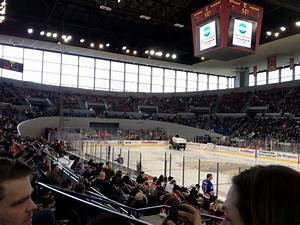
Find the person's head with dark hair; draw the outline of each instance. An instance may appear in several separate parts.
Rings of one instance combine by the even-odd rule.
[[[158,179],[156,176],[154,177],[153,178],[152,182],[155,183]]]
[[[0,224],[3,225],[30,225],[32,222],[32,218],[33,212],[36,208],[35,203],[31,200],[32,188],[30,182],[30,176],[32,172],[31,168],[27,165],[18,160],[16,160],[5,158],[0,158]]]
[[[63,180],[61,184],[61,187],[65,189],[71,190],[72,184],[71,180],[68,178],[67,178]]]
[[[171,176],[169,176],[168,179],[169,182],[173,180],[173,177]]]
[[[256,166],[242,172],[233,178],[233,184],[228,193],[227,198],[223,206],[225,214],[225,219],[223,224],[248,225],[300,225],[300,173],[287,167],[276,165],[270,165],[268,166]]]
[[[158,179],[158,181],[163,182],[164,180],[164,176],[162,175],[160,175]]]
[[[213,178],[212,174],[207,174],[206,177],[207,179],[212,180]]]
[[[86,189],[85,185],[82,183],[77,183],[74,188],[74,191],[78,193],[82,193],[81,194],[85,193]]]

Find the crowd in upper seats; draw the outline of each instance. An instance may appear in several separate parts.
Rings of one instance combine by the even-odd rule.
[[[90,116],[102,117],[133,118],[151,119],[171,122],[213,131],[227,136],[243,138],[247,140],[257,141],[259,139],[273,139],[277,141],[290,142],[299,142],[297,121],[289,117],[282,120],[262,119],[250,119],[247,117],[224,117],[211,115],[201,117],[201,112],[196,112],[194,117],[190,117],[178,116],[178,113],[191,113],[191,106],[196,107],[208,108],[209,110],[203,113],[240,113],[248,107],[263,106],[268,107],[266,113],[293,113],[297,116],[300,111],[300,102],[298,96],[300,96],[300,88],[277,88],[244,93],[234,92],[220,96],[214,95],[205,95],[195,94],[179,96],[162,97],[147,95],[142,97],[136,96],[129,96],[125,97],[106,95],[101,96],[84,94],[75,94],[67,92],[61,92],[36,90],[25,88],[17,88],[13,86],[2,83],[0,89],[1,102],[7,102],[13,104],[20,104],[22,101],[26,106],[23,112],[24,118],[31,118],[48,115],[59,115],[60,108],[71,109],[71,111],[65,115],[78,116],[85,116],[73,110],[80,109],[87,110],[86,103],[101,103],[104,107],[93,114],[86,114]],[[159,113],[169,113],[176,116],[172,117],[159,117],[158,114],[139,114],[138,110],[138,106],[156,106]],[[27,97],[48,99],[52,104],[43,106],[30,105],[26,105],[26,99]],[[119,111],[129,113],[125,114],[110,115],[106,112]],[[163,133],[161,138],[166,138]]]
[[[300,122],[286,118],[256,118],[253,119],[243,127],[237,130],[236,136],[247,140],[260,141],[271,140],[275,140],[279,142],[288,142],[292,143],[295,142],[299,143],[300,139]]]

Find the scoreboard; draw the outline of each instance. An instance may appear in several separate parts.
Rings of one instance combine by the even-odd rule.
[[[192,14],[192,26],[193,34],[194,54],[196,57],[200,57],[204,56],[209,58],[223,60],[229,60],[255,53],[256,49],[258,48],[262,22],[263,8],[255,5],[249,4],[240,0],[218,0]]]
[[[23,64],[8,60],[0,58],[0,68],[14,71],[23,73],[23,68],[24,68]]]

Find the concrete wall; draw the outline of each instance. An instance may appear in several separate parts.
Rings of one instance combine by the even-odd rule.
[[[67,117],[63,117],[63,123],[65,128],[89,128],[89,122],[110,123],[119,123],[120,129],[154,129],[158,127],[165,129],[168,134],[171,135],[179,134],[180,136],[193,141],[193,137],[207,134],[213,136],[221,136],[221,135],[208,131],[191,127],[170,123],[157,121],[147,120],[140,120],[118,119],[94,118]],[[23,122],[18,125],[18,129],[19,133],[23,136],[38,137],[44,134],[45,128],[59,128],[59,117],[41,117],[34,119],[28,120]]]

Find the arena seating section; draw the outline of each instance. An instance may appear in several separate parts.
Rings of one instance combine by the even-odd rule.
[[[65,116],[79,116],[140,119],[150,119],[171,122],[213,131],[227,136],[251,140],[253,142],[269,138],[275,139],[276,141],[298,143],[300,130],[297,119],[300,108],[300,87],[296,86],[291,88],[283,87],[278,87],[270,89],[247,91],[240,92],[236,90],[220,95],[209,95],[201,93],[194,93],[178,95],[156,95],[146,94],[142,97],[134,96],[122,96],[110,94],[79,94],[67,91],[44,91],[33,89],[16,87],[11,84],[2,83],[0,86],[1,104],[3,110],[7,105],[11,109],[15,110],[15,105],[19,105],[16,120],[19,122],[24,119],[44,116],[59,116],[59,112],[63,112]],[[199,107],[201,111],[193,111]],[[265,116],[275,114],[275,117]],[[150,110],[146,113],[142,110]],[[255,116],[258,112],[260,117]],[[20,108],[23,109],[20,113]]]
[[[35,201],[42,204],[44,208],[56,208],[55,213],[58,220],[63,221],[67,220],[71,224],[86,224],[88,220],[96,215],[95,211],[115,213],[127,221],[137,224],[144,224],[139,218],[141,215],[154,214],[163,209],[168,210],[166,205],[170,205],[182,198],[198,200],[192,204],[198,204],[203,207],[203,211],[211,215],[223,216],[217,205],[207,206],[195,187],[189,189],[175,185],[173,191],[168,191],[167,185],[172,184],[162,176],[158,179],[142,173],[135,176],[119,171],[113,171],[113,164],[85,159],[70,154],[71,148],[63,142],[48,143],[44,138],[32,139],[18,136],[16,126],[21,121],[42,116],[58,116],[62,113],[66,116],[89,116],[105,118],[112,117],[132,119],[139,118],[141,114],[144,119],[167,121],[209,130],[226,135],[231,138],[242,139],[245,147],[259,147],[267,140],[273,139],[279,142],[299,143],[300,127],[297,118],[300,108],[300,86],[248,91],[231,90],[232,92],[219,95],[206,93],[194,93],[178,95],[163,95],[123,96],[103,93],[83,94],[72,93],[65,89],[61,92],[18,87],[11,84],[0,83],[0,146],[2,154],[22,159],[34,167],[34,181],[37,181]],[[146,139],[165,140],[169,138],[163,129],[158,128],[151,130],[116,130],[118,138],[127,139]],[[89,197],[101,202],[88,211],[83,211],[79,205],[92,201]],[[100,137],[113,140],[112,133],[101,133]],[[80,199],[81,203],[72,204],[72,200],[65,193]],[[58,161],[63,158],[71,163],[67,169],[64,164]],[[71,209],[66,213],[59,210],[67,205]],[[99,138],[99,135],[87,134],[92,138]],[[144,110],[149,110],[149,112],[140,112]]]

